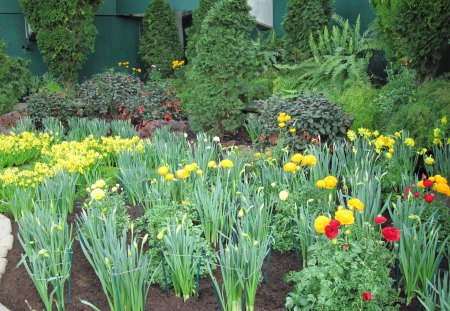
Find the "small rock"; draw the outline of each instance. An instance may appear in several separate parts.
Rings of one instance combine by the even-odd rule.
[[[1,238],[1,237],[9,235],[11,233],[12,229],[10,220],[6,217],[2,215],[0,215],[0,240]]]
[[[16,122],[20,119],[21,119],[21,114],[17,111],[12,111],[0,117],[0,128],[2,127],[8,129],[9,129],[15,126]]]
[[[144,126],[139,130],[140,136],[142,139],[149,138],[154,131],[158,128],[165,127],[163,126],[167,126],[169,127],[171,131],[178,132],[187,132],[189,128],[187,122],[185,121],[179,121],[171,120],[167,121],[163,120],[154,120],[152,121],[146,122]]]
[[[9,251],[12,247],[13,243],[13,237],[12,235],[9,235],[1,237],[0,242],[0,248],[2,247],[6,247]]]
[[[7,135],[5,136],[9,135],[10,131],[7,129],[3,127],[0,127],[0,135]]]
[[[5,272],[6,268],[8,262],[6,258],[0,258],[0,274],[3,274]]]
[[[0,258],[6,258],[7,254],[9,250],[9,248],[5,246],[1,246],[3,247],[0,247]]]

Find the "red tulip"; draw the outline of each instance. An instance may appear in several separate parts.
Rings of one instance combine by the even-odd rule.
[[[338,227],[327,225],[325,228],[325,233],[328,238],[331,239],[335,238],[338,234],[339,232]]]
[[[434,183],[432,183],[434,182],[428,179],[427,179],[423,181],[424,186],[428,188],[433,186]]]
[[[393,227],[387,227],[382,230],[382,236],[389,242],[397,242],[400,238],[400,232],[397,228]]]
[[[414,195],[416,198],[420,197],[420,193],[419,192],[415,192]]]
[[[337,219],[332,219],[329,223],[330,226],[336,227],[336,228],[340,226],[340,221],[336,220]]]
[[[424,198],[427,203],[432,203],[434,200],[434,195],[432,194],[428,194],[424,195]]]
[[[374,222],[377,224],[382,224],[386,222],[388,220],[383,216],[377,216],[376,218],[375,216]]]
[[[362,295],[362,299],[366,301],[368,301],[372,300],[373,297],[371,293],[369,292],[364,292]]]

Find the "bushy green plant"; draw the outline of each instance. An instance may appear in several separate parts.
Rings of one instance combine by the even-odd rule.
[[[376,237],[374,229],[356,226],[352,226],[350,235],[343,239],[337,239],[335,244],[324,236],[319,237],[309,250],[311,255],[308,266],[299,272],[292,272],[286,276],[286,280],[295,282],[294,291],[289,293],[286,302],[287,309],[294,310],[398,310],[399,306],[395,305],[398,300],[398,295],[392,287],[393,281],[389,275],[391,265],[395,257],[380,241],[380,236]],[[365,301],[362,296],[366,291],[372,295],[371,301]]]
[[[154,0],[149,5],[143,19],[143,27],[139,47],[139,55],[149,69],[153,64],[165,76],[172,72],[172,61],[177,60],[183,57],[183,53],[178,35],[178,31],[175,18],[175,13],[170,6],[165,0]]]
[[[264,101],[257,101],[258,107],[260,111],[259,123],[264,125],[263,136],[260,142],[267,145],[271,143],[271,139],[277,139],[282,136],[287,138],[290,147],[297,149],[304,149],[308,143],[314,139],[321,142],[332,141],[345,138],[346,130],[351,124],[351,118],[344,114],[339,106],[325,98],[323,95],[305,93],[295,98],[289,99],[284,99],[280,95],[276,95]],[[280,122],[277,118],[281,112],[291,116],[291,120],[284,124],[286,126],[280,129]],[[295,129],[294,133],[290,133],[289,129]]]
[[[200,37],[202,24],[205,18],[210,10],[219,0],[200,0],[198,6],[194,10],[192,14],[192,26],[186,30],[188,36],[188,40],[185,54],[189,62],[190,61],[195,58],[196,54],[196,44]]]
[[[333,10],[333,2],[329,0],[314,0],[310,1],[298,0],[289,0],[287,6],[287,13],[283,24],[285,47],[290,60],[297,61],[308,56],[310,52],[308,47],[309,43],[310,34],[316,35],[316,31],[320,31],[329,23]]]
[[[78,72],[86,60],[89,53],[94,51],[95,39],[97,32],[93,22],[95,11],[103,4],[103,0],[78,0],[69,2],[58,0],[20,0],[19,3],[23,9],[26,20],[36,34],[37,44],[44,61],[50,71],[60,76],[65,82],[70,84],[76,80]]]
[[[129,120],[133,125],[142,124],[142,121],[150,121],[156,119],[180,119],[184,117],[182,111],[181,104],[177,97],[175,89],[170,86],[169,82],[165,81],[151,80],[145,85],[138,77],[121,72],[115,72],[111,70],[95,75],[90,79],[81,84],[77,91],[77,94],[83,106],[83,116],[93,118],[119,118],[125,120]]]
[[[253,72],[252,68],[256,58],[256,50],[250,34],[256,22],[250,15],[250,7],[245,0],[225,0],[218,3],[210,10],[202,25],[200,37],[196,45],[196,56],[192,61],[191,67],[187,73],[187,78],[192,80],[192,86],[186,92],[186,102],[189,119],[192,129],[197,131],[201,129],[221,133],[233,131],[243,124],[244,120],[242,110],[245,106],[246,85]]]
[[[375,120],[374,119],[377,113],[377,106],[376,102],[378,97],[378,91],[368,83],[362,83],[353,85],[338,95],[331,97],[335,102],[341,106],[343,111],[350,114],[354,117],[352,128],[357,129],[361,127],[368,128],[376,128]]]
[[[28,67],[29,63],[26,59],[9,57],[6,53],[6,47],[4,42],[0,38],[0,115],[10,111],[14,106],[19,98],[26,94],[30,80],[30,73]]]
[[[412,66],[418,70],[421,75],[428,78],[433,77],[436,73],[441,59],[448,51],[450,31],[450,20],[449,16],[450,8],[450,3],[446,0],[429,1],[399,0],[375,0],[371,2],[377,17],[376,23],[380,31],[379,32],[384,41],[384,47],[387,52],[389,58],[394,61],[410,61]]]
[[[341,89],[352,84],[362,82],[369,82],[369,77],[367,73],[368,64],[373,51],[379,48],[373,38],[373,34],[370,29],[366,30],[361,36],[360,31],[360,18],[359,16],[354,27],[350,26],[349,21],[342,18],[334,14],[333,19],[337,24],[330,31],[326,26],[322,32],[317,34],[317,40],[311,33],[309,39],[309,48],[313,57],[297,64],[276,66],[281,70],[286,72],[286,76],[277,80],[275,89],[284,93],[290,94],[294,96],[303,90],[322,89],[330,84]]]
[[[432,133],[432,128],[436,120],[447,114],[450,110],[450,82],[446,77],[428,82],[420,86],[415,93],[415,97],[411,97],[411,101],[399,108],[398,112],[390,116],[386,131],[392,133],[401,129],[409,131],[411,136],[415,138],[417,146],[430,146],[433,140]],[[387,120],[386,115],[381,115]]]

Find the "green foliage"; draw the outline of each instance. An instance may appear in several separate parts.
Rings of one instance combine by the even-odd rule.
[[[411,97],[408,103],[399,108],[398,112],[390,116],[386,129],[390,133],[403,129],[410,132],[411,137],[414,137],[418,146],[431,146],[433,137],[430,135],[432,127],[437,119],[447,114],[450,110],[450,81],[447,77],[435,80],[431,81],[424,84],[418,88],[415,97]]]
[[[287,95],[295,95],[304,90],[321,90],[330,84],[341,89],[353,84],[363,82],[369,83],[369,77],[367,73],[368,64],[373,51],[379,48],[373,38],[373,34],[371,30],[366,30],[361,36],[360,31],[360,18],[358,17],[354,28],[350,26],[348,20],[344,20],[340,17],[334,14],[333,19],[339,26],[333,26],[330,32],[326,26],[322,33],[318,33],[316,40],[311,33],[309,39],[309,45],[312,57],[307,60],[297,64],[276,66],[287,76],[281,78],[276,81],[275,91],[281,92]]]
[[[257,102],[260,113],[259,122],[264,125],[263,138],[260,142],[264,144],[272,143],[273,138],[283,136],[286,131],[288,143],[291,147],[298,150],[305,149],[306,145],[314,139],[323,142],[330,142],[345,138],[346,130],[351,124],[351,118],[344,114],[339,106],[329,100],[322,95],[314,94],[304,94],[295,98],[289,99],[285,99],[278,95],[272,97],[264,101],[262,100]],[[277,118],[281,111],[289,115],[293,118],[286,123],[286,128],[280,129]],[[295,133],[287,133],[290,128],[296,129]]]
[[[106,71],[106,72],[95,75],[90,79],[81,84],[77,91],[77,95],[83,105],[83,116],[91,118],[95,117],[108,118],[119,118],[123,120],[130,120],[132,124],[140,124],[144,121],[150,121],[156,119],[179,119],[183,118],[179,101],[175,91],[166,80],[161,80],[149,81],[146,85],[136,76],[120,72]]]
[[[192,86],[186,91],[186,103],[191,126],[193,130],[197,131],[201,129],[221,133],[233,131],[243,124],[244,119],[242,110],[245,106],[246,85],[253,72],[256,56],[256,48],[250,37],[250,32],[255,24],[254,20],[250,15],[250,7],[245,0],[226,0],[218,3],[210,10],[202,25],[200,37],[196,45],[196,55],[187,73],[187,78],[192,81]]]
[[[148,8],[143,19],[143,29],[139,45],[139,55],[149,69],[152,65],[156,65],[157,69],[165,76],[169,75],[172,71],[172,61],[182,58],[183,54],[179,39],[174,12],[168,3],[164,0],[153,0]]]
[[[333,11],[333,3],[329,0],[311,0],[307,1],[303,0],[289,0],[287,6],[287,12],[283,26],[285,34],[285,47],[290,60],[297,61],[310,55],[310,52],[308,48],[310,33],[315,35],[317,31],[321,31],[324,27],[328,25],[330,19]]]
[[[377,239],[374,227],[366,227],[352,226],[350,236],[345,239],[337,239],[337,244],[334,244],[324,236],[319,237],[310,248],[311,257],[309,261],[309,266],[298,272],[291,272],[285,280],[295,282],[294,290],[287,296],[286,307],[290,310],[396,310],[400,308],[394,304],[399,300],[398,295],[392,287],[393,281],[389,276],[390,271],[389,267],[392,263],[395,257],[379,240],[380,234]],[[364,301],[361,295],[365,292],[370,292],[373,298],[369,301]]]
[[[377,90],[367,83],[362,83],[360,84],[356,84],[352,86],[333,98],[335,102],[341,106],[343,111],[350,114],[354,117],[352,128],[356,129],[361,127],[373,129],[375,126],[374,118],[377,113],[377,107],[376,103],[378,96]]]
[[[28,69],[29,61],[21,58],[15,58],[9,57],[6,53],[6,48],[4,43],[0,38],[0,115],[9,112],[14,106],[19,98],[26,94],[30,80],[30,73]]]
[[[449,45],[448,39],[450,35],[450,2],[446,0],[428,1],[400,0],[375,0],[371,2],[377,15],[376,24],[383,39],[385,48],[389,58],[393,61],[411,61],[411,65],[418,70],[421,75],[425,77],[434,77],[440,61]]]
[[[201,35],[201,30],[202,24],[205,18],[210,10],[219,0],[200,0],[198,5],[192,14],[192,25],[187,31],[188,36],[188,40],[185,54],[188,60],[189,61],[193,60],[196,55],[196,45]]]
[[[96,29],[93,23],[95,11],[103,4],[103,0],[76,0],[72,1],[52,0],[20,0],[19,3],[23,9],[26,20],[36,34],[37,44],[45,63],[50,71],[58,75],[66,82],[74,82],[77,78],[77,74],[86,60],[88,54],[94,51],[95,37],[97,33]]]

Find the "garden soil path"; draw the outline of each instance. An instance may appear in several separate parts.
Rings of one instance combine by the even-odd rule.
[[[43,310],[43,306],[31,279],[23,266],[16,268],[23,251],[21,245],[16,238],[13,247],[7,256],[8,264],[0,284],[0,301],[12,311],[29,311],[30,307],[38,311]],[[285,296],[292,290],[292,286],[284,281],[284,275],[290,271],[298,270],[299,266],[293,253],[282,254],[274,251],[271,257],[268,282],[259,286],[254,309],[264,311],[284,310]],[[86,259],[77,241],[75,245],[73,261],[72,303],[68,306],[67,310],[82,310],[91,311],[92,309],[80,303],[80,299],[89,301],[103,311],[109,310],[105,296],[95,273]],[[199,300],[189,299],[185,304],[181,298],[176,298],[172,291],[168,298],[164,290],[158,286],[153,286],[150,291],[146,309],[160,311],[168,310],[203,311],[218,310],[215,294],[210,277],[205,277],[200,280]],[[12,226],[12,236],[17,237],[18,228],[15,222]]]

